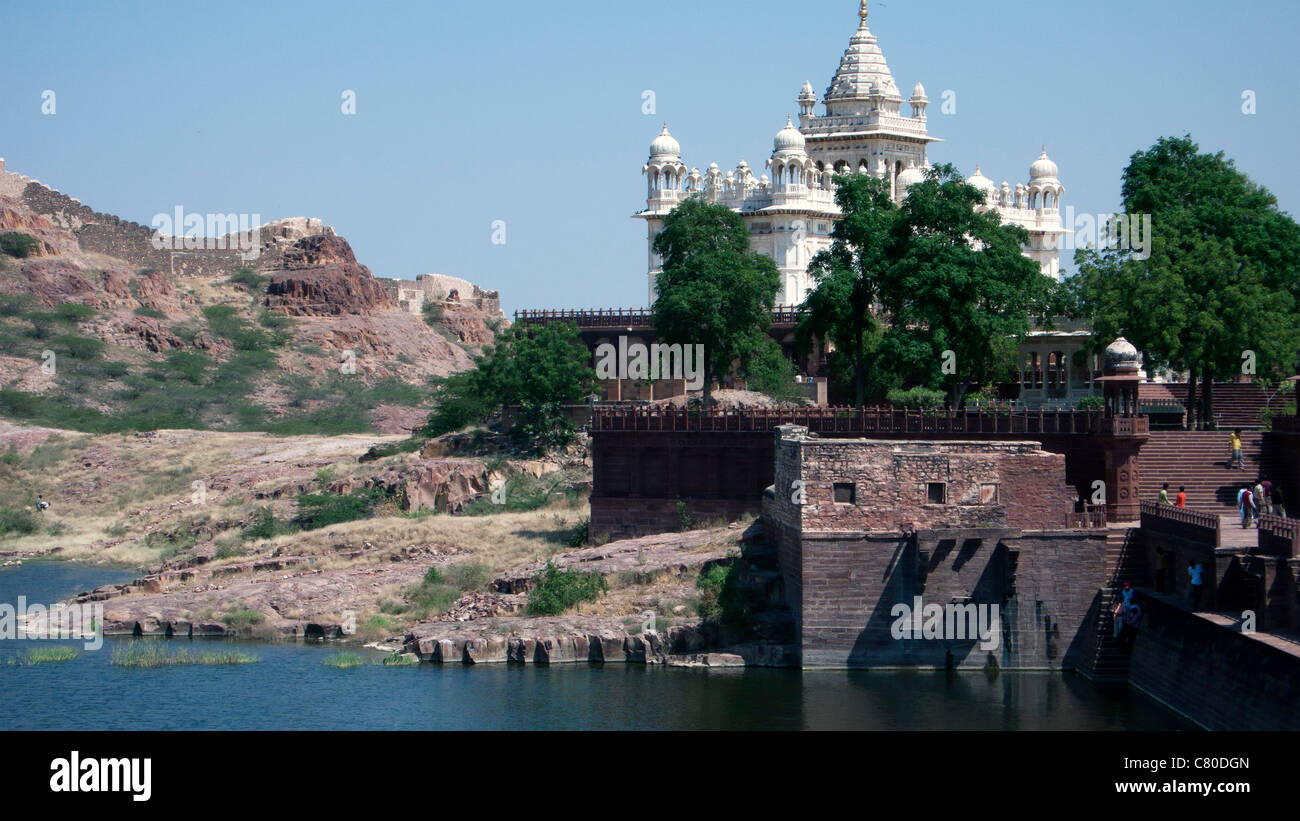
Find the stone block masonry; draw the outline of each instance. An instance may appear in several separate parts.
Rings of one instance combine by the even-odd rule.
[[[1065,456],[1044,451],[1037,442],[1007,441],[930,441],[843,439],[821,439],[799,426],[789,425],[778,428],[774,472],[774,514],[804,532],[910,531],[931,527],[1061,527],[1070,520],[1077,494],[1066,482]]]
[[[765,533],[776,545],[787,603],[794,609],[801,662],[804,667],[873,667],[1059,669],[1074,667],[1091,645],[1090,618],[1096,591],[1105,579],[1106,537],[1105,531],[1057,530],[1043,524],[1066,520],[1076,494],[1065,481],[1065,456],[1044,451],[1036,442],[904,441],[817,438],[798,426],[782,426],[776,434],[775,484],[763,501]],[[975,634],[899,638],[894,631],[898,605],[912,606],[918,598],[927,605],[997,608],[996,641],[990,648]]]
[[[1175,597],[1139,592],[1137,600],[1146,613],[1130,661],[1130,684],[1210,730],[1300,730],[1300,701],[1296,684],[1300,681],[1300,653],[1293,644],[1265,634],[1243,635],[1233,623],[1211,614],[1189,612]]]

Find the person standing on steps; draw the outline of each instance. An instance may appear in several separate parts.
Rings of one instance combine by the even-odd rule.
[[[1188,567],[1189,577],[1189,590],[1193,611],[1200,610],[1204,587],[1204,565],[1199,561],[1195,561]]]
[[[1123,626],[1119,637],[1121,645],[1127,649],[1131,650],[1137,638],[1141,615],[1141,607],[1136,604],[1125,605],[1125,611],[1123,619]]]
[[[1255,526],[1259,527],[1259,518],[1262,513],[1266,512],[1265,503],[1265,496],[1262,479],[1256,481],[1256,483],[1252,489],[1252,499],[1255,509]]]
[[[1274,514],[1273,495],[1273,483],[1268,478],[1263,478],[1259,485],[1262,492],[1260,496],[1260,503],[1262,512],[1268,514]]]
[[[1165,505],[1170,504],[1169,491],[1169,483],[1165,482],[1163,485],[1158,497],[1158,502]]]
[[[1283,492],[1280,485],[1274,485],[1273,490],[1272,502],[1275,514],[1284,518],[1287,516],[1284,501]]]
[[[1180,486],[1179,491],[1176,496],[1175,506],[1179,508],[1186,508],[1186,504],[1187,496],[1185,486]]]
[[[1243,529],[1249,528],[1253,520],[1254,510],[1253,493],[1249,485],[1244,485],[1238,490],[1237,501],[1237,505],[1241,519],[1241,525]]]
[[[1232,455],[1228,461],[1227,466],[1230,470],[1235,462],[1239,470],[1245,470],[1243,453],[1242,452],[1241,429],[1234,429],[1229,442]]]

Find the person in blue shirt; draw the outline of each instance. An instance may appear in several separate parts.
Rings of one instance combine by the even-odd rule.
[[[1188,569],[1190,580],[1190,594],[1193,610],[1199,610],[1201,603],[1204,587],[1204,567],[1201,562],[1197,561],[1191,564]]]

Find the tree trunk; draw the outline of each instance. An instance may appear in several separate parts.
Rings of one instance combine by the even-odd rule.
[[[1201,393],[1203,410],[1202,413],[1202,420],[1207,429],[1216,424],[1213,412],[1213,381],[1211,373],[1205,373],[1202,377],[1202,389]]]
[[[864,354],[859,353],[855,359],[854,368],[855,400],[855,406],[860,408],[865,405],[866,376],[866,363]]]
[[[952,406],[954,410],[959,410],[971,383],[971,380],[966,380],[962,381],[954,381],[953,394],[954,401]]]
[[[706,360],[704,375],[704,382],[702,407],[704,411],[709,411],[712,406],[712,394],[713,370],[712,365]]]
[[[1197,430],[1198,405],[1197,404],[1197,372],[1194,366],[1189,368],[1188,394],[1185,405],[1186,415],[1187,413],[1186,427],[1189,430]]]

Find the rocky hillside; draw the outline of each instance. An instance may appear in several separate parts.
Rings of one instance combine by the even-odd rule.
[[[318,220],[293,217],[263,226],[257,234],[231,234],[220,243],[235,250],[157,250],[150,229],[102,213],[0,166],[0,416],[56,427],[98,432],[171,428],[274,431],[283,433],[404,432],[427,417],[430,380],[466,369],[505,320],[467,303],[438,304],[421,316],[401,310],[383,284],[355,256],[348,242]]]

